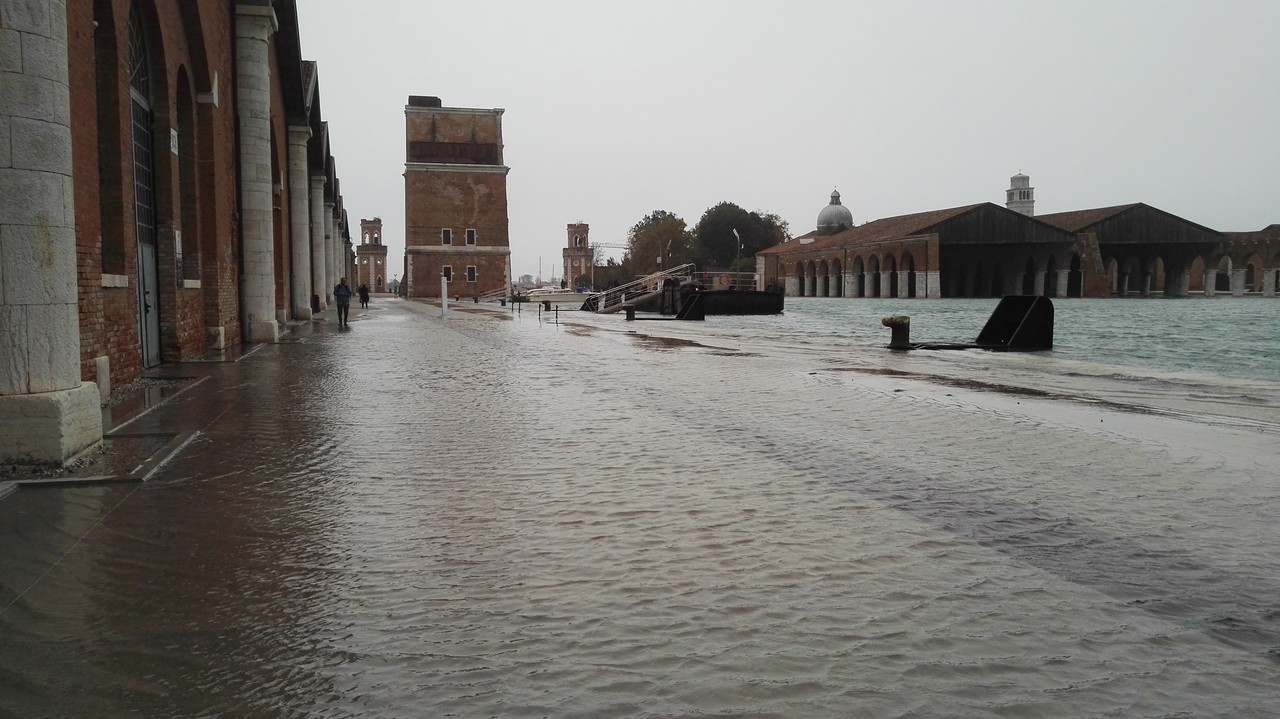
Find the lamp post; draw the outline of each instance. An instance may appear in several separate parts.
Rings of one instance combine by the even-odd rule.
[[[735,238],[735,263],[733,269],[735,274],[739,272],[740,260],[740,254],[742,247],[741,239],[739,233],[735,227],[732,231]],[[734,279],[736,285],[736,276]]]

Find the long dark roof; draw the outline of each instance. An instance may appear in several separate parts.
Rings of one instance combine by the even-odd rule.
[[[1042,221],[1071,232],[1075,232],[1098,223],[1109,218],[1141,205],[1143,203],[1132,203],[1128,204],[1101,208],[1087,209],[1041,215],[1035,217]]]
[[[880,219],[830,235],[823,235],[816,230],[784,243],[762,250],[759,254],[782,254],[795,251],[810,251],[856,244],[867,244],[927,234],[938,225],[991,203],[980,203],[960,207],[916,213]]]

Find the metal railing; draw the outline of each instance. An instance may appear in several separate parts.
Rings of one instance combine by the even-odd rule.
[[[692,281],[701,290],[722,290],[751,291],[756,289],[756,278],[754,273],[748,272],[710,271],[693,273]]]
[[[511,295],[511,291],[506,288],[499,288],[479,295],[479,302],[497,302],[506,299],[510,299]]]
[[[596,313],[617,313],[624,304],[643,301],[661,295],[664,281],[668,279],[676,279],[682,284],[691,282],[695,273],[693,264],[689,263],[651,274],[638,279],[592,295],[583,307],[593,306]]]

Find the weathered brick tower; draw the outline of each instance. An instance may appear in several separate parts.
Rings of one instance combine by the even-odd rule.
[[[570,288],[589,287],[593,281],[592,272],[593,257],[588,238],[589,230],[589,225],[585,223],[572,223],[567,225],[567,246],[562,250],[563,264],[563,272],[562,276]]]
[[[357,259],[357,274],[355,286],[365,284],[374,292],[386,292],[387,249],[382,240],[382,220],[378,217],[371,219],[361,219],[361,233],[360,244],[356,247]]]
[[[510,169],[504,165],[501,125],[502,109],[445,108],[437,97],[410,96],[406,109],[405,229],[407,294],[412,297],[440,297],[442,276],[447,280],[450,297],[472,297],[510,286],[510,257],[506,178]]]

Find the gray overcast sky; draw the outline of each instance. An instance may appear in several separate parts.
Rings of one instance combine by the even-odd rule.
[[[1039,214],[1141,201],[1220,231],[1256,230],[1280,220],[1280,41],[1280,3],[1275,0],[1127,1],[896,0],[891,2],[699,0],[540,2],[377,0],[299,0],[302,53],[319,64],[321,96],[350,221],[380,215],[391,258],[403,255],[404,108],[409,95],[436,95],[449,107],[503,108],[513,274],[551,275],[557,270],[567,222],[588,222],[594,242],[624,243],[629,228],[656,208],[676,213],[692,227],[707,208],[722,201],[780,215],[797,235],[809,230],[835,187],[858,221],[987,201],[1003,204],[1010,176],[1021,170],[1032,178]]]

